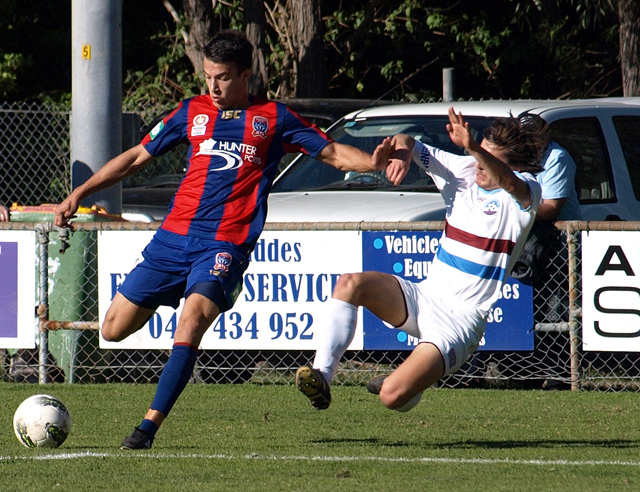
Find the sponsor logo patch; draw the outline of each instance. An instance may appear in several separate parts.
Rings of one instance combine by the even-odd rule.
[[[210,164],[209,171],[222,171],[236,169],[242,166],[243,162],[240,156],[234,152],[219,149],[218,141],[212,139],[208,139],[199,144],[199,149],[196,155],[216,156],[218,158]]]
[[[160,121],[149,133],[151,140],[154,140],[157,135],[161,132],[164,127],[164,122]]]
[[[427,148],[423,148],[420,152],[420,160],[424,167],[428,169],[429,165],[430,157],[431,155]]]
[[[194,117],[193,121],[193,125],[196,126],[204,126],[208,123],[209,119],[209,116],[205,114],[199,114]]]
[[[205,114],[197,114],[193,119],[193,125],[191,129],[191,136],[203,136],[206,132],[206,125],[209,120],[209,116]]]

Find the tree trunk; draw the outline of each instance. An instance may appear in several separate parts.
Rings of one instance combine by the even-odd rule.
[[[327,95],[326,63],[323,37],[324,31],[320,13],[319,0],[287,0],[287,11],[289,15],[289,31],[295,54],[294,72],[295,80],[295,97],[323,97]]]
[[[204,56],[202,50],[207,43],[216,31],[213,22],[214,18],[212,4],[211,0],[183,0],[183,5],[188,27],[188,35],[185,41],[185,46],[186,54],[190,60],[196,73],[200,72],[203,67]]]
[[[619,27],[620,53],[623,87],[623,93],[624,97],[640,96],[640,2],[637,0],[619,0],[618,4],[619,16]]]
[[[264,37],[266,30],[265,10],[263,0],[243,0],[246,25],[246,33],[249,40],[254,45],[253,62],[252,70],[253,74],[249,83],[249,92],[261,97],[266,97],[267,93],[267,84],[268,78],[265,60],[266,44]]]

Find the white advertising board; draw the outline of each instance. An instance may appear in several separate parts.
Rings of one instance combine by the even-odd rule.
[[[326,303],[340,274],[347,272],[362,271],[362,247],[361,234],[355,231],[265,231],[251,256],[251,262],[244,276],[244,287],[234,307],[220,316],[203,337],[201,349],[216,350],[315,350],[314,335],[319,328]],[[135,264],[142,260],[141,252],[153,235],[153,231],[100,231],[98,236],[99,312],[101,322],[118,287]],[[173,336],[182,305],[176,310],[162,305],[143,328],[123,341],[115,343],[100,339],[101,348],[136,349],[171,349],[173,342]],[[358,350],[363,348],[362,322],[359,320],[357,331],[350,349]]]
[[[582,235],[582,327],[583,349],[588,351],[640,352],[640,282],[638,278],[640,274],[640,232],[632,231],[584,231]]]
[[[36,231],[0,231],[0,297],[0,304],[2,312],[0,319],[0,348],[26,349],[35,348],[35,336],[37,332],[37,319],[35,315],[36,297]]]

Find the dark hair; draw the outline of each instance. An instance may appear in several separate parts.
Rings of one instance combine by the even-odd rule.
[[[516,170],[536,173],[544,170],[541,160],[550,140],[548,125],[540,116],[526,113],[518,118],[512,117],[496,118],[492,124],[484,130],[484,138],[493,145],[506,149],[506,155],[509,165]]]
[[[203,49],[204,56],[209,60],[215,63],[234,63],[239,73],[252,68],[252,64],[253,46],[244,33],[236,30],[223,30],[216,33]]]
[[[549,129],[549,125],[543,118],[538,115],[527,112],[524,112],[517,117],[525,131],[537,134],[542,139],[543,151],[544,151],[551,141],[551,133]]]

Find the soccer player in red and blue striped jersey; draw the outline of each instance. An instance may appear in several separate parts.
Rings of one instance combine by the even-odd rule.
[[[203,68],[209,94],[186,99],[136,146],[111,160],[60,204],[55,213],[55,225],[67,226],[82,200],[93,193],[116,183],[138,171],[154,158],[183,142],[188,142],[187,169],[161,227],[143,253],[144,260],[132,270],[114,298],[101,327],[101,334],[107,341],[120,341],[141,328],[160,305],[178,306],[184,296],[185,301],[174,336],[173,350],[160,378],[155,396],[142,422],[122,444],[122,449],[150,449],[158,429],[191,377],[202,337],[218,315],[232,307],[242,287],[242,278],[252,250],[263,228],[267,210],[267,199],[281,156],[291,152],[304,152],[327,164],[340,169],[360,172],[378,170],[376,164],[382,161],[354,147],[337,143],[282,104],[250,96],[248,89],[252,60],[252,44],[239,31],[220,31],[205,48]],[[388,179],[396,184],[405,176],[408,167],[385,164]]]

